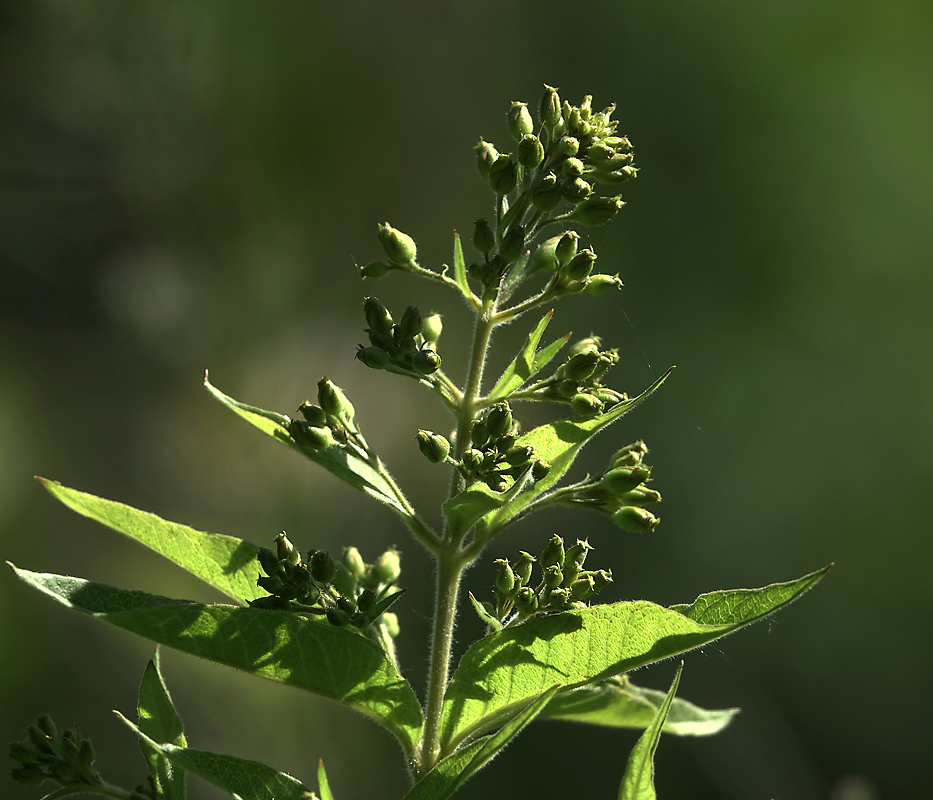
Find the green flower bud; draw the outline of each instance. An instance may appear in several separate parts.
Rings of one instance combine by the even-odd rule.
[[[425,341],[430,343],[434,343],[438,341],[442,332],[442,318],[440,314],[432,313],[423,319],[422,335]]]
[[[514,224],[506,231],[500,250],[500,256],[506,264],[510,263],[516,260],[524,251],[525,231],[521,225]]]
[[[596,397],[603,403],[604,411],[607,411],[626,398],[625,395],[606,388],[600,388],[596,393]]]
[[[589,277],[586,282],[584,289],[586,292],[595,296],[602,296],[615,289],[620,289],[624,286],[617,274],[611,276],[607,274],[596,274]]]
[[[615,157],[615,151],[603,142],[596,142],[587,150],[586,157],[586,161],[591,164],[598,167],[603,168],[611,159]]]
[[[560,160],[568,158],[575,157],[579,151],[580,147],[579,140],[571,136],[563,136],[558,143],[556,150],[557,156]]]
[[[400,632],[400,627],[397,615],[393,612],[386,611],[381,615],[379,624],[385,636],[391,639],[397,638]]]
[[[593,416],[602,413],[603,405],[599,399],[593,395],[585,392],[582,392],[575,395],[571,400],[571,407],[574,412],[580,416]]]
[[[611,171],[621,171],[622,169],[631,165],[633,161],[633,154],[631,152],[618,155],[613,155],[600,169]]]
[[[393,361],[386,350],[380,347],[370,346],[365,348],[359,344],[355,357],[359,360],[366,366],[372,369],[383,369]]]
[[[355,546],[345,547],[343,553],[343,564],[351,576],[358,581],[363,578],[366,571],[366,565],[358,549]]]
[[[531,576],[533,565],[537,559],[525,551],[520,551],[520,555],[513,568],[513,571],[519,584],[524,585],[528,583]]]
[[[569,380],[563,380],[558,384],[557,389],[559,395],[567,399],[571,399],[580,392],[580,386],[577,381]]]
[[[268,576],[275,577],[280,575],[281,569],[278,557],[269,548],[259,547],[257,557],[261,567]]]
[[[621,153],[629,152],[633,149],[631,143],[627,137],[621,137],[613,136],[605,138],[604,143],[615,151]]]
[[[485,255],[492,251],[495,246],[495,236],[490,226],[485,218],[480,218],[474,221],[473,245],[477,251]]]
[[[391,271],[398,268],[396,265],[384,261],[374,260],[359,268],[361,277],[364,278],[379,278],[383,277]]]
[[[378,226],[378,238],[391,263],[404,267],[416,261],[417,249],[414,239],[386,223]]]
[[[551,538],[541,555],[541,560],[542,570],[556,565],[562,567],[565,556],[564,543],[562,538],[555,534]]]
[[[328,608],[326,611],[326,618],[329,623],[335,627],[346,627],[350,622],[350,614],[344,610],[333,608]]]
[[[617,467],[607,472],[601,480],[599,486],[613,496],[619,496],[628,492],[646,481],[650,475],[650,469],[641,463],[637,465]]]
[[[406,336],[402,330],[400,325],[396,325],[393,334],[393,341],[402,357],[410,356],[414,354],[418,348],[418,344],[413,337]]]
[[[462,466],[467,470],[471,472],[477,471],[482,465],[484,458],[483,453],[475,449],[470,449],[463,453],[461,461]]]
[[[567,179],[561,185],[561,196],[573,203],[579,203],[590,197],[593,191],[592,185],[581,178],[576,178],[572,179]]]
[[[611,570],[596,570],[598,571],[587,573],[593,578],[594,592],[598,592],[600,591],[612,581],[612,575]]]
[[[641,463],[644,456],[648,454],[649,450],[643,441],[639,440],[631,444],[627,445],[616,452],[613,456],[611,461],[612,467],[628,466]]]
[[[290,420],[287,427],[289,433],[298,445],[316,450],[334,445],[335,441],[329,428],[312,426],[303,420]]]
[[[38,749],[32,744],[17,741],[11,743],[9,753],[10,757],[23,765],[28,765],[40,761],[40,754]]]
[[[603,352],[599,354],[599,359],[593,374],[590,379],[595,382],[602,378],[611,367],[618,363],[619,359],[617,349]]]
[[[575,581],[586,559],[588,552],[594,548],[585,540],[577,540],[577,542],[566,551],[563,564],[563,571],[566,583],[570,586]]]
[[[505,479],[497,473],[491,473],[483,477],[483,481],[492,491],[499,493],[505,491],[508,485]]]
[[[551,464],[537,458],[534,462],[532,469],[532,477],[533,481],[538,482],[547,476],[551,469]]]
[[[576,231],[571,230],[566,232],[557,239],[556,247],[554,249],[557,265],[562,266],[566,264],[572,260],[576,254],[578,243],[580,236]]]
[[[644,486],[639,486],[627,492],[617,496],[616,500],[624,505],[641,506],[653,503],[660,502],[662,498],[659,492]]]
[[[279,561],[283,561],[294,565],[300,563],[301,559],[300,554],[287,537],[284,531],[275,537],[276,549],[276,554]]]
[[[417,306],[411,305],[405,309],[397,326],[397,331],[398,335],[406,338],[412,338],[421,334],[423,326],[423,319],[420,310]]]
[[[333,559],[327,551],[323,550],[317,550],[309,553],[308,566],[311,575],[316,582],[324,584],[329,584],[335,576],[337,571],[337,566]]]
[[[47,775],[43,769],[37,765],[29,765],[15,768],[11,770],[11,776],[13,780],[19,783],[30,786],[37,786],[47,779]]]
[[[416,436],[419,448],[421,452],[430,462],[435,464],[443,462],[447,457],[450,451],[450,443],[444,436],[423,430],[419,430]]]
[[[513,422],[511,410],[507,402],[501,401],[493,406],[489,411],[486,417],[485,421],[488,431],[489,439],[494,441],[502,438],[510,432]]]
[[[499,154],[494,145],[485,141],[481,138],[478,144],[473,148],[477,155],[477,161],[480,172],[484,179],[489,181],[491,165],[497,160]]]
[[[497,159],[490,167],[489,177],[489,181],[492,188],[498,195],[505,195],[512,191],[516,184],[517,176],[516,166],[509,154],[502,154]]]
[[[578,341],[572,345],[569,351],[568,358],[571,358],[577,354],[598,351],[602,343],[601,338],[596,336],[591,336]]]
[[[617,525],[625,531],[637,533],[651,531],[657,526],[659,519],[649,512],[644,509],[633,506],[624,506],[613,514],[613,519]]]
[[[58,732],[56,726],[50,715],[45,714],[38,717],[35,724],[40,731],[47,736],[53,739],[57,738]]]
[[[471,422],[471,439],[473,444],[478,447],[483,447],[488,441],[490,437],[487,424],[484,420],[476,419]]]
[[[574,156],[565,160],[561,167],[562,175],[566,178],[571,179],[579,178],[583,176],[585,169],[584,162]]]
[[[568,589],[558,587],[549,590],[547,594],[546,605],[549,610],[560,610],[566,607],[570,600],[570,593]]]
[[[573,381],[579,384],[587,381],[593,373],[599,358],[598,352],[592,350],[588,352],[578,353],[570,358],[563,367],[563,371],[564,379]]]
[[[591,574],[587,573],[583,573],[568,587],[572,598],[579,600],[585,600],[596,593],[594,580]]]
[[[555,564],[544,568],[544,584],[547,589],[555,589],[560,586],[563,580],[563,575],[559,564]]]
[[[412,367],[414,371],[423,376],[427,376],[434,373],[440,368],[442,361],[441,357],[433,350],[429,348],[422,348],[414,353],[411,358]]]
[[[533,590],[526,586],[519,590],[514,603],[515,609],[523,616],[531,615],[537,612],[539,606],[538,599]]]
[[[507,559],[497,559],[493,562],[501,565],[496,580],[496,591],[505,597],[511,594],[516,584],[516,577]]]
[[[373,576],[380,584],[391,584],[398,580],[400,576],[400,554],[396,549],[390,548],[379,557],[373,566]]]
[[[391,334],[393,329],[393,320],[391,315],[387,308],[375,297],[365,297],[363,308],[365,321],[370,331],[385,334]]]
[[[327,415],[333,417],[346,426],[350,427],[355,417],[355,409],[339,387],[334,384],[324,376],[318,383],[318,402]]]
[[[625,205],[620,196],[608,197],[592,195],[583,200],[573,211],[571,218],[587,226],[598,226],[607,222]]]
[[[536,449],[532,446],[514,445],[506,450],[503,455],[506,462],[513,466],[522,466],[527,464],[531,459]]]
[[[540,122],[548,131],[550,137],[553,138],[554,132],[562,123],[561,102],[556,88],[544,84],[544,92],[540,100],[538,115]]]
[[[561,188],[554,173],[549,173],[542,177],[535,184],[532,190],[532,203],[537,210],[544,211],[551,211],[559,204],[562,197]]]
[[[544,159],[544,148],[539,138],[534,135],[526,135],[520,140],[517,155],[518,162],[526,168],[533,169],[537,167]]]
[[[297,410],[308,423],[314,427],[321,427],[326,425],[326,414],[320,406],[313,404],[307,399],[300,404]]]
[[[584,281],[591,275],[596,258],[596,254],[592,250],[587,248],[581,251],[570,261],[565,270],[565,277],[567,281],[575,283],[576,282]]]
[[[509,132],[513,139],[520,142],[524,135],[531,134],[534,128],[534,124],[526,103],[513,101],[512,106],[507,115],[507,119]]]

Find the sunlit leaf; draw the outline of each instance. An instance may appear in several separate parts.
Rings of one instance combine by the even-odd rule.
[[[323,761],[321,759],[318,766],[318,777],[319,791],[321,796],[321,800],[334,800],[326,773]]]
[[[699,647],[765,616],[811,588],[826,573],[827,567],[788,584],[783,583],[754,590],[741,590],[743,616],[722,624],[706,625],[647,601],[630,601],[541,616],[491,634],[473,644],[464,655],[448,689],[442,713],[441,736],[444,752],[450,752],[464,739],[495,726],[518,706],[560,681],[563,693]]]
[[[184,525],[164,520],[156,515],[126,505],[72,489],[55,482],[39,478],[43,486],[55,497],[74,511],[128,536],[154,550],[237,601],[248,601],[267,594],[255,585],[259,572],[256,560],[257,546],[237,538],[214,533],[202,532]]]
[[[490,403],[505,398],[540,371],[566,342],[571,334],[563,336],[538,353],[537,348],[545,330],[553,315],[552,309],[539,322],[529,334],[521,350],[504,372],[490,393],[488,399]]]
[[[454,270],[454,278],[457,285],[465,299],[470,303],[472,295],[467,278],[465,261],[460,238],[459,233],[454,231],[454,248],[453,252]]]
[[[183,723],[175,708],[161,674],[158,648],[148,664],[140,686],[138,703],[139,729],[144,736],[140,737],[140,745],[160,798],[167,800],[185,800],[185,786],[184,769],[174,766],[158,749],[151,746],[149,741],[181,747],[186,747]]]
[[[12,567],[19,578],[67,606],[175,649],[322,695],[362,712],[391,731],[401,742],[407,753],[411,753],[421,733],[423,722],[420,705],[412,689],[378,645],[349,628],[339,628],[296,613],[221,605],[207,605],[117,588],[72,577],[31,572]]]

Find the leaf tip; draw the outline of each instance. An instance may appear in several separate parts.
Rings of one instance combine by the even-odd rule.
[[[206,386],[210,386],[209,375],[209,371],[207,368],[204,370],[203,379],[203,384]]]

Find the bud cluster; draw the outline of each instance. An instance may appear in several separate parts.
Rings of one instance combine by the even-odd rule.
[[[570,230],[546,240],[536,249],[528,264],[527,272],[548,271],[553,273],[547,292],[554,296],[583,292],[597,296],[601,296],[623,285],[617,274],[611,275],[593,272],[597,255],[590,247],[578,251],[577,244],[580,237],[576,231]]]
[[[565,550],[564,540],[555,533],[538,559],[542,576],[537,586],[532,589],[531,578],[535,558],[523,550],[514,564],[505,559],[498,559],[494,562],[500,565],[496,580],[495,603],[483,604],[487,612],[506,625],[518,623],[537,613],[555,612],[586,607],[586,602],[612,581],[611,570],[584,570],[583,566],[589,550],[593,549],[586,540],[580,540]]]
[[[291,436],[299,446],[312,450],[318,450],[332,446],[345,444],[352,435],[359,432],[355,422],[355,409],[341,389],[324,376],[318,383],[318,405],[313,404],[307,399],[296,410],[304,419],[288,419],[287,428]]]
[[[93,767],[96,756],[90,740],[82,737],[76,727],[63,731],[60,737],[54,721],[47,715],[43,715],[27,728],[27,737],[22,741],[13,742],[10,747],[10,757],[21,764],[10,773],[15,781],[28,785],[38,785],[47,780],[55,781],[65,788],[75,791],[82,788],[92,789],[105,785],[99,774]]]
[[[570,402],[571,408],[580,416],[587,417],[606,412],[618,403],[627,399],[626,395],[603,386],[602,381],[608,370],[619,362],[618,349],[601,350],[601,338],[592,335],[579,341],[572,346],[565,361],[548,380],[544,382],[539,391],[541,395]]]
[[[508,402],[502,401],[491,406],[482,417],[473,421],[471,431],[471,448],[465,451],[461,457],[460,470],[469,483],[481,481],[494,491],[501,492],[508,488],[507,477],[515,479],[530,468],[533,481],[541,480],[550,471],[550,464],[535,457],[534,446],[516,444],[521,424],[513,418]]]
[[[571,504],[587,506],[611,517],[621,529],[631,532],[651,532],[659,522],[659,518],[643,507],[661,501],[660,493],[646,485],[650,480],[651,468],[643,462],[649,450],[641,440],[619,449],[614,455],[607,470],[584,483],[574,490],[568,499]]]
[[[268,596],[251,600],[249,605],[254,608],[297,611],[323,616],[333,625],[339,627],[349,625],[362,629],[370,628],[382,616],[381,625],[393,638],[398,632],[397,617],[385,610],[399,597],[400,591],[390,593],[401,574],[399,552],[393,548],[387,551],[373,564],[366,564],[355,547],[345,548],[343,562],[338,563],[325,550],[310,550],[305,561],[283,531],[275,539],[276,549],[260,548],[256,557],[265,575],[260,575],[256,584],[267,592]]]
[[[367,297],[364,301],[364,315],[368,326],[365,330],[371,343],[369,347],[359,346],[355,357],[371,369],[384,369],[392,365],[420,376],[428,376],[438,371],[442,360],[436,351],[436,343],[440,336],[442,328],[440,315],[434,314],[424,318],[417,306],[408,306],[396,324],[387,308],[376,297]]]

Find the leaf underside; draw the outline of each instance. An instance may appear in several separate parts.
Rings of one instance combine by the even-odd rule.
[[[11,566],[20,579],[67,606],[164,645],[276,681],[305,689],[359,710],[391,731],[410,755],[421,734],[423,722],[420,704],[412,689],[378,645],[349,628],[339,628],[295,613],[220,605],[208,605],[117,588],[72,577],[31,572]]]

